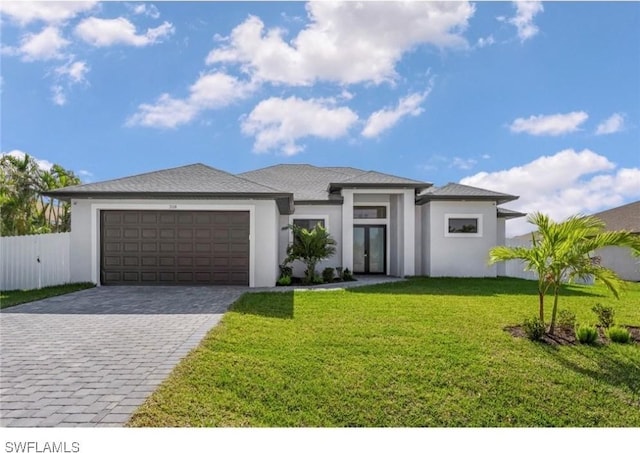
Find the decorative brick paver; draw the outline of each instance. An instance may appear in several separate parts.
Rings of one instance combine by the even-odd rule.
[[[203,339],[207,332],[217,324],[232,302],[246,291],[293,291],[290,287],[255,289],[232,287],[100,287],[0,310],[0,427],[123,426],[132,414],[169,374],[178,362]],[[402,280],[386,277],[369,277],[353,282],[338,283],[308,290],[330,290]]]
[[[134,410],[148,397],[184,356],[199,343],[207,332],[217,324],[229,305],[245,292],[247,288],[209,287],[100,287],[6,309],[0,312],[0,427],[117,426],[126,423]]]

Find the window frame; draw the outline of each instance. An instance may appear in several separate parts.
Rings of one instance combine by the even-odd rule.
[[[370,220],[383,220],[388,218],[388,206],[384,204],[380,203],[378,204],[364,205],[358,204],[354,205],[353,210],[353,221]],[[377,217],[356,217],[355,213],[357,209],[376,209],[376,210],[380,209],[384,210],[384,216],[380,217],[376,216]]]
[[[445,214],[444,223],[444,237],[454,237],[458,238],[462,237],[473,238],[483,237],[483,214],[455,213],[451,213],[449,214]],[[459,232],[449,232],[449,221],[452,219],[472,219],[476,220],[477,227],[477,231],[475,233]]]

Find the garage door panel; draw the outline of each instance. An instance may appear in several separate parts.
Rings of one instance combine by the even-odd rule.
[[[247,285],[249,277],[249,212],[217,211],[101,211],[101,278],[103,284],[204,284]]]

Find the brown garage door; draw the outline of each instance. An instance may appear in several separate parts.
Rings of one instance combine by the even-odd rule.
[[[249,212],[239,211],[101,211],[101,284],[133,285],[137,284],[184,285],[202,284],[215,285],[249,285]]]

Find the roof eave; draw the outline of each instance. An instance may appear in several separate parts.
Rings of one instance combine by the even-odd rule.
[[[425,204],[431,201],[495,201],[497,205],[503,204],[512,201],[516,200],[520,197],[507,195],[503,196],[476,196],[470,195],[466,196],[452,195],[431,195],[427,194],[418,196],[416,200],[416,204],[421,205]]]
[[[244,199],[275,200],[281,214],[291,214],[294,209],[293,194],[284,192],[268,193],[255,193],[241,192],[237,193],[225,192],[224,193],[214,192],[209,193],[203,192],[86,192],[60,191],[51,191],[47,192],[42,192],[42,195],[65,201],[69,201],[72,199],[124,199],[128,200],[137,199],[162,199],[179,200],[194,199],[198,200],[211,199]]]
[[[348,188],[358,189],[359,188],[378,188],[382,189],[389,188],[396,188],[406,189],[423,190],[428,188],[433,185],[430,183],[360,183],[340,182],[335,183],[330,183],[328,187],[328,192],[338,189],[338,190]]]

